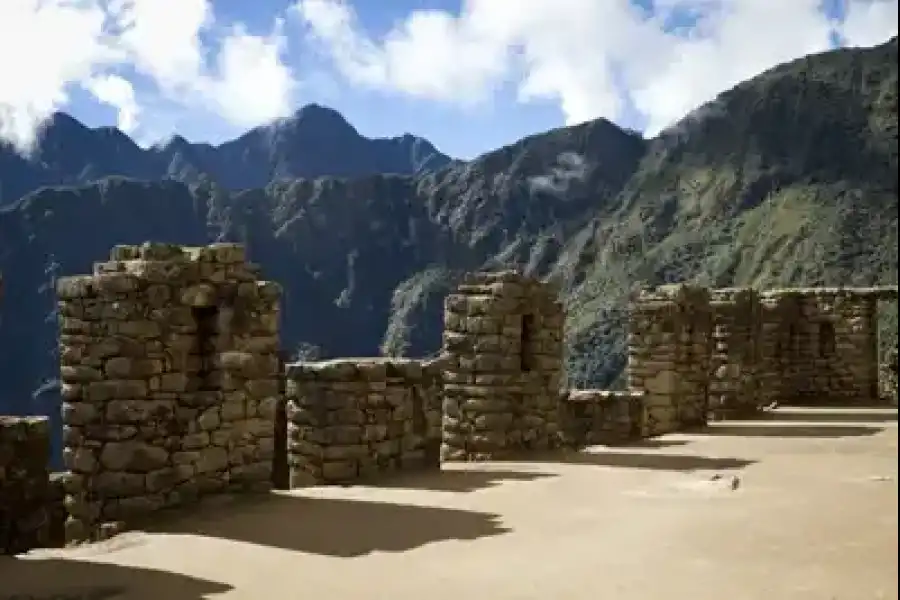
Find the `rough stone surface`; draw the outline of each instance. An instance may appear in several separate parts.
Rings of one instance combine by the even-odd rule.
[[[673,285],[639,292],[633,299],[630,322],[627,372],[629,389],[644,391],[643,437],[648,437],[706,424],[710,373],[712,330],[712,314],[709,289],[685,285]]]
[[[50,545],[50,532],[48,507],[49,489],[49,476],[48,467],[50,447],[50,433],[48,420],[43,417],[16,417],[0,416],[0,554],[15,554]]]
[[[471,274],[445,301],[445,325],[443,348],[447,361],[444,376],[443,418],[441,456],[444,461],[488,460],[519,451],[548,449],[559,441],[558,408],[562,371],[562,331],[564,316],[555,288],[512,271]]]
[[[709,412],[714,419],[739,418],[750,416],[759,409],[757,378],[759,363],[759,342],[761,322],[761,309],[758,292],[749,288],[737,289],[719,289],[711,291],[711,304],[713,319],[709,390]]]
[[[64,459],[70,474],[66,481],[66,538],[72,541],[102,537],[106,531],[163,508],[182,505],[212,492],[268,489],[272,477],[275,419],[279,397],[278,285],[258,280],[258,268],[245,262],[243,247],[227,243],[195,248],[148,243],[114,248],[109,261],[96,264],[92,275],[61,278],[58,282]]]
[[[830,405],[843,406],[872,404],[879,401],[877,303],[882,300],[896,300],[896,288],[813,288],[772,290],[761,293],[760,359],[762,363],[758,378],[761,400],[796,405]]]
[[[644,393],[640,391],[600,390],[571,390],[564,393],[560,399],[560,435],[564,446],[577,449],[593,445],[612,445],[639,439],[644,428],[642,421],[644,414]]]
[[[346,484],[394,471],[439,468],[440,402],[440,374],[437,366],[429,361],[389,358],[369,358],[294,363],[286,366],[286,404],[288,461],[291,488],[320,484]]]
[[[58,280],[65,473],[48,474],[49,432],[46,418],[0,417],[0,548],[8,553],[109,536],[160,509],[188,504],[207,494],[358,482],[396,470],[438,470],[441,462],[493,460],[525,451],[610,445],[706,425],[707,418],[743,417],[770,403],[858,405],[880,398],[897,403],[897,353],[878,372],[876,310],[878,301],[897,300],[897,288],[749,290],[677,285],[641,291],[632,300],[629,337],[628,391],[561,390],[563,310],[554,287],[512,271],[471,274],[445,302],[443,353],[438,359],[352,358],[286,365],[278,340],[279,286],[258,280],[258,268],[245,262],[243,247],[225,243],[196,249],[151,243],[114,248],[110,261],[96,264],[93,274]]]
[[[898,406],[898,349],[896,346],[888,351],[885,362],[881,365],[880,372],[880,382],[881,396],[882,400],[894,406]]]

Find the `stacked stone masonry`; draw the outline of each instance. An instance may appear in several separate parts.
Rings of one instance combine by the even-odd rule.
[[[628,391],[561,390],[563,310],[555,287],[512,271],[473,273],[445,300],[443,354],[436,360],[373,358],[285,364],[278,337],[280,287],[258,279],[259,269],[245,261],[243,247],[224,243],[196,249],[151,243],[114,248],[109,261],[96,264],[92,275],[63,278],[57,282],[65,474],[48,474],[49,432],[46,418],[0,417],[0,548],[11,553],[72,541],[102,538],[158,510],[188,504],[206,494],[359,482],[400,470],[437,469],[442,461],[491,460],[528,451],[621,443],[703,425],[710,418],[742,418],[771,403],[861,404],[879,396],[876,315],[878,301],[897,301],[897,287],[855,289],[715,290],[683,284],[641,291],[633,298],[629,327]],[[896,404],[896,357],[890,383]]]
[[[109,261],[95,264],[93,275],[69,277],[58,280],[64,459],[69,475],[66,480],[67,540],[93,539],[162,508],[184,505],[212,492],[265,490],[271,485],[276,413],[279,397],[278,285],[258,280],[258,268],[245,262],[243,247],[227,244],[196,248],[149,244],[115,247]]]
[[[736,289],[719,289],[711,291],[711,305],[713,322],[709,390],[709,414],[718,420],[752,415],[758,409],[757,390],[757,379],[763,373],[759,368],[759,342],[761,322],[761,307],[758,292],[749,288]]]
[[[644,427],[644,391],[596,390],[570,390],[564,392],[559,404],[560,439],[564,447],[577,449],[593,445],[612,445],[624,443],[640,438]]]
[[[440,364],[434,361],[373,358],[294,363],[286,366],[286,402],[288,462],[291,488],[322,484],[347,484],[400,470],[438,469],[441,419]]]
[[[710,375],[712,316],[709,291],[705,288],[681,285],[639,291],[633,299],[628,340],[628,363],[627,372],[629,389],[644,391],[643,437],[647,437],[704,425],[707,418],[707,397]]]
[[[15,554],[50,545],[51,526],[49,505],[50,491],[50,475],[48,471],[50,440],[49,421],[43,417],[14,417],[0,416],[0,554]]]
[[[443,416],[441,458],[446,461],[490,460],[521,451],[548,449],[558,444],[558,402],[562,377],[562,344],[563,310],[554,287],[512,271],[471,274],[445,301],[445,325],[443,347],[447,360],[443,376]]]
[[[813,288],[772,290],[762,293],[763,326],[760,338],[765,369],[760,382],[764,389],[761,395],[767,400],[776,400],[784,404],[823,404],[844,405],[876,403],[879,397],[877,303],[881,300],[897,300],[896,288]]]

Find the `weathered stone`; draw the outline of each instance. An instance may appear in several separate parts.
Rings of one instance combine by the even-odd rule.
[[[97,538],[107,523],[125,521],[135,515],[195,500],[201,495],[225,490],[230,479],[239,480],[241,489],[261,489],[272,475],[253,465],[274,454],[274,422],[278,411],[267,398],[280,396],[275,358],[278,347],[277,318],[280,287],[256,281],[258,268],[243,264],[244,248],[231,244],[197,248],[150,243],[114,248],[109,262],[95,264],[94,275],[64,280],[57,285],[62,334],[60,341],[65,457],[72,470],[92,474],[72,482],[71,498],[94,498],[90,503],[74,502],[77,512],[65,528],[71,537]]]
[[[16,554],[49,545],[51,532],[49,525],[50,480],[47,466],[49,455],[50,433],[48,421],[43,417],[14,417],[0,416],[0,554]]]
[[[493,459],[505,453],[538,449],[555,445],[555,432],[558,408],[559,378],[554,375],[562,370],[562,345],[544,342],[561,338],[562,308],[556,298],[556,288],[509,270],[505,272],[471,274],[445,301],[444,352],[447,356],[444,377],[444,411],[441,457],[445,460]]]
[[[164,448],[147,444],[139,441],[126,441],[124,442],[107,442],[103,447],[100,454],[100,462],[103,468],[115,471],[125,471],[143,473],[162,467],[168,462],[169,454]]]
[[[439,425],[429,427],[429,421],[438,424],[440,419],[440,377],[438,372],[425,368],[423,362],[406,359],[378,358],[298,363],[286,366],[286,403],[284,414],[288,422],[286,446],[288,454],[288,485],[308,485],[312,482],[325,483],[347,483],[361,477],[373,476],[401,465],[407,431],[420,433],[409,438],[409,450],[425,452],[426,446],[439,444]],[[435,452],[422,461],[406,461],[407,468],[437,468],[439,458]],[[260,417],[279,411],[278,398],[270,397],[259,402]]]

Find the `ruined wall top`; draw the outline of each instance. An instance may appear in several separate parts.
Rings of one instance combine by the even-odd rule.
[[[709,288],[704,286],[684,283],[662,285],[654,288],[642,288],[634,292],[631,296],[632,303],[637,305],[670,302],[685,304],[703,303],[706,299],[721,301],[734,301],[752,294],[757,294],[764,298],[774,299],[791,297],[798,299],[808,299],[839,296],[886,301],[898,301],[898,285],[860,287],[793,287],[766,289],[759,289],[748,287]]]
[[[423,379],[439,377],[444,366],[445,358],[419,359],[388,357],[372,357],[350,358],[345,357],[320,361],[301,361],[284,365],[286,379],[301,380],[343,381],[357,380],[378,381],[390,378]]]
[[[145,287],[154,288],[154,283],[183,288],[178,299],[181,304],[197,307],[210,306],[222,301],[229,303],[237,298],[276,300],[282,295],[278,283],[259,280],[260,266],[246,261],[245,249],[241,244],[221,243],[195,247],[146,242],[139,245],[120,245],[113,248],[108,261],[94,263],[92,274],[61,277],[57,282],[57,294],[61,300],[135,293]],[[153,297],[153,303],[158,304],[163,300]]]
[[[799,299],[809,299],[828,296],[834,296],[855,297],[861,299],[870,299],[882,301],[898,301],[898,285],[889,286],[851,287],[803,287],[767,289],[760,292],[763,297],[773,298],[784,297],[793,297]]]
[[[241,244],[227,243],[219,243],[195,247],[161,243],[146,242],[139,245],[117,245],[110,251],[110,261],[133,261],[137,260],[161,262],[197,262],[238,263],[245,262],[246,258],[245,248]]]
[[[666,305],[677,304],[683,306],[702,306],[710,300],[710,289],[704,286],[683,283],[658,286],[654,288],[643,288],[631,293],[632,310],[652,309]]]
[[[510,295],[541,296],[554,299],[559,296],[560,290],[558,286],[552,283],[542,281],[540,278],[523,274],[515,270],[504,270],[500,271],[482,271],[467,273],[453,293],[459,295],[486,295],[503,296]]]

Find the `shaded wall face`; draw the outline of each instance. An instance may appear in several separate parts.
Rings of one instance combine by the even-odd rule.
[[[242,248],[226,245],[201,249],[190,254],[172,246],[117,247],[110,262],[96,264],[94,275],[61,279],[58,286],[64,433],[64,461],[69,474],[67,537],[74,540],[98,535],[104,523],[127,521],[166,507],[188,503],[205,494],[227,491],[267,489],[271,482],[274,450],[274,423],[278,400],[278,285],[257,281],[255,270],[244,262]]]
[[[50,536],[49,473],[47,468],[50,445],[50,433],[48,419],[41,417],[14,417],[0,416],[0,554],[17,554],[50,545]]]
[[[440,412],[440,368],[425,361],[387,358],[367,359],[349,359],[291,364],[286,367],[286,406],[288,466],[290,474],[289,486],[293,488],[319,484],[347,484],[392,472],[439,468]]]
[[[608,445],[621,443],[640,438],[643,429],[644,399],[644,392],[618,390],[590,390],[568,390],[560,397],[560,437],[565,447],[577,449],[592,445]]]
[[[444,352],[448,356],[444,374],[444,401],[442,453],[443,460],[488,459],[519,450],[548,448],[556,442],[558,430],[558,399],[562,377],[562,339],[563,311],[554,289],[536,280],[510,272],[472,274],[445,302]]]
[[[824,290],[816,293],[773,295],[765,301],[764,317],[768,323],[761,333],[761,344],[768,348],[774,348],[774,357],[766,357],[767,376],[772,379],[779,375],[780,381],[769,385],[770,397],[786,404],[829,404],[842,405],[863,404],[877,401],[878,377],[876,300],[871,297],[846,292],[831,292]]]
[[[713,290],[711,303],[712,313],[712,329],[709,398],[709,411],[718,418],[737,417],[755,412],[758,406],[760,348],[758,344],[761,324],[761,311],[758,293],[751,289]]]

